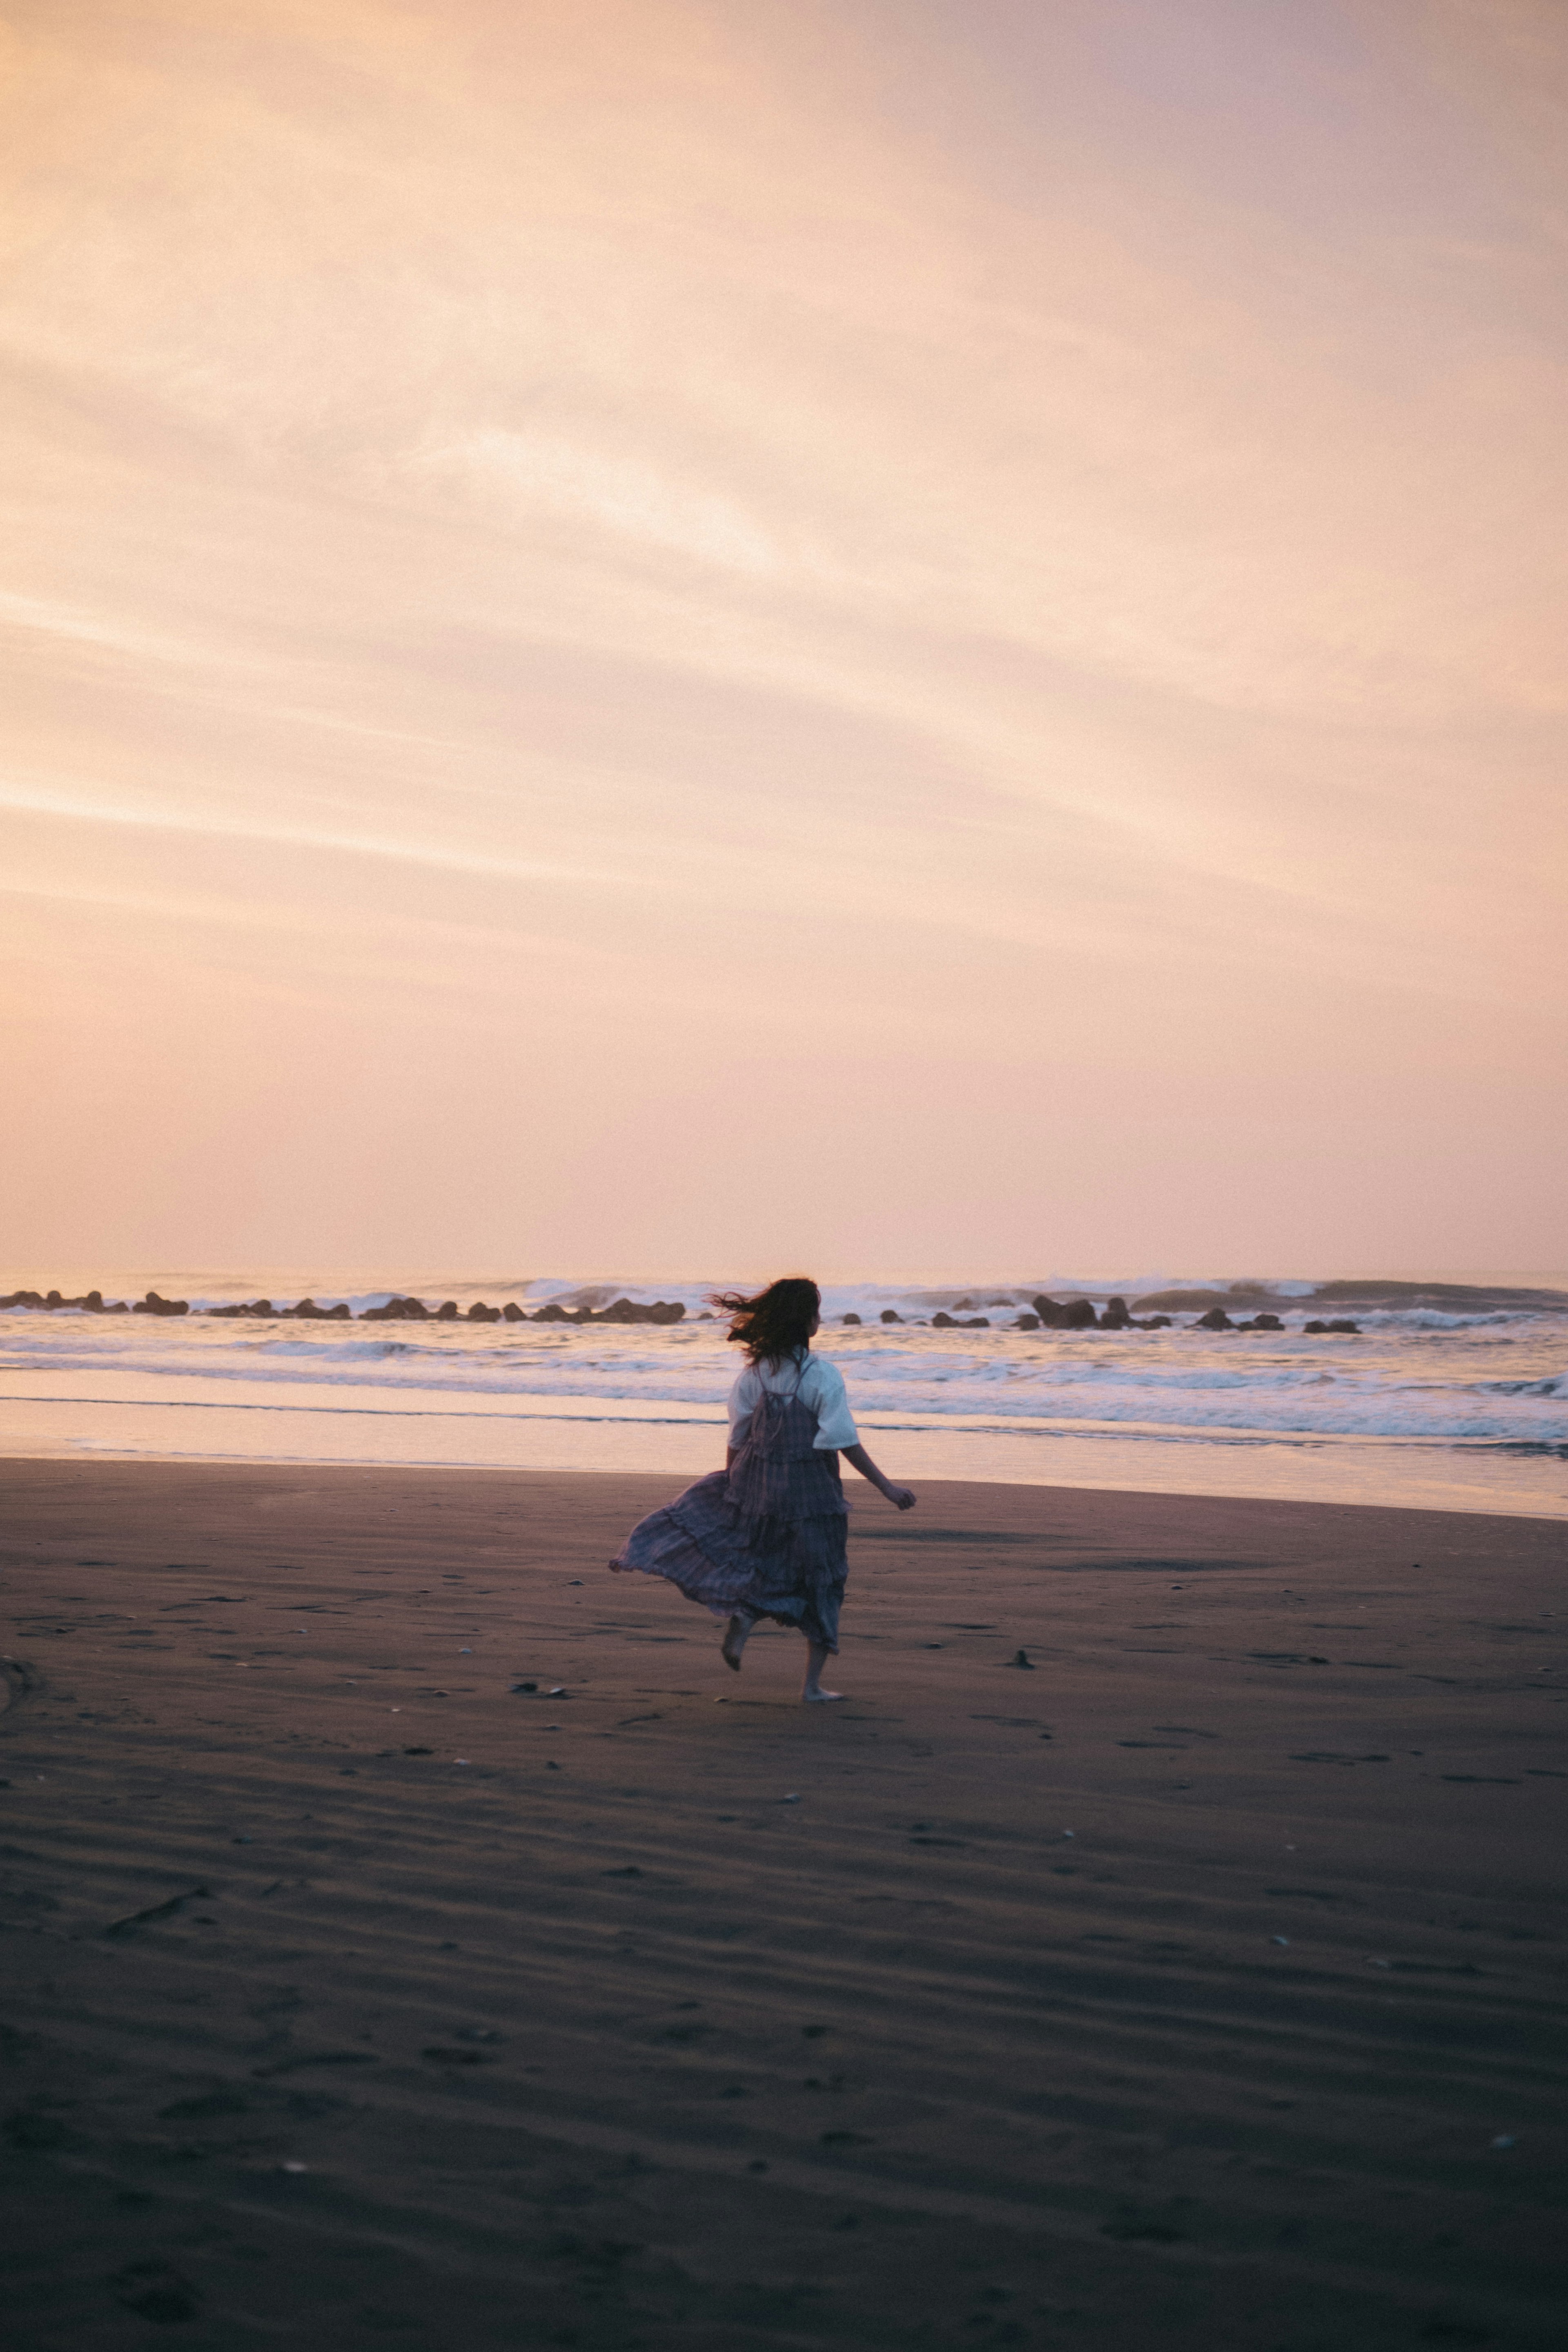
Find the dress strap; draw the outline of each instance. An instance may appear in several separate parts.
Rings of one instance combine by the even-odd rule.
[[[809,1354],[809,1343],[805,1347],[793,1352],[792,1357],[795,1369],[795,1381],[793,1389],[787,1391],[767,1391],[786,1399],[798,1397]],[[759,1381],[766,1392],[766,1382],[761,1379],[761,1368],[759,1367]]]

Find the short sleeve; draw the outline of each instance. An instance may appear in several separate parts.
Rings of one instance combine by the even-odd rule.
[[[744,1443],[761,1389],[761,1382],[755,1369],[748,1365],[736,1378],[728,1398],[729,1445],[733,1448]]]
[[[838,1450],[858,1444],[858,1433],[848,1405],[844,1380],[837,1369],[824,1359],[813,1357],[812,1401],[818,1422],[814,1450]]]

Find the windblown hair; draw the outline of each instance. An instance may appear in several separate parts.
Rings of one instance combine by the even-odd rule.
[[[752,1297],[738,1293],[710,1294],[710,1303],[731,1318],[727,1339],[742,1345],[753,1364],[763,1362],[775,1366],[808,1345],[820,1308],[820,1292],[815,1281],[800,1276],[779,1278]]]

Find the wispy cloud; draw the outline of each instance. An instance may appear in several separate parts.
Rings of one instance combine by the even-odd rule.
[[[1363,1166],[1422,1121],[1492,1130],[1519,1185],[1564,1139],[1533,1068],[1563,1013],[1559,930],[1567,342],[1556,300],[1568,174],[1552,127],[1568,79],[1562,12],[1532,0],[1289,16],[1203,0],[1176,25],[1157,2],[721,8],[710,0],[605,0],[590,41],[573,5],[248,0],[205,18],[179,0],[15,7],[0,131],[7,193],[0,425],[8,551],[0,620],[8,673],[0,809],[37,920],[8,982],[25,1029],[108,1103],[129,1024],[221,1089],[236,1052],[226,990],[276,1009],[244,1035],[275,1094],[300,1070],[325,1088],[394,1050],[410,974],[431,973],[410,1080],[436,1087],[472,1066],[464,1022],[502,1024],[555,1119],[634,1165],[674,1256],[751,1258],[741,1230],[788,1201],[787,1152],[724,1166],[780,1027],[832,1115],[849,1182],[886,1204],[889,1263],[941,1223],[960,1263],[984,1193],[989,1261],[1071,1195],[1047,1257],[1284,1260],[1293,1216],[1366,1257],[1485,1259],[1482,1234],[1405,1230],[1415,1195],[1330,1203],[1297,1171],[1290,1137],[1354,1117]],[[558,1260],[616,1258],[598,1184],[550,1178],[534,1107],[485,1081],[473,1146],[531,1155]],[[1084,1138],[1053,1108],[1087,1094],[1152,1223],[1132,1235],[1063,1173]],[[908,1104],[983,1139],[984,1182],[900,1224],[929,1142]],[[1271,1175],[1238,1199],[1193,1106],[1243,1102],[1279,1123]],[[694,1125],[690,1165],[643,1164],[671,1085]],[[1179,1172],[1152,1125],[1193,1119]],[[91,1151],[58,1216],[90,1213]],[[57,992],[47,989],[47,908],[62,909]],[[199,923],[203,1006],[179,1001]],[[112,963],[93,962],[94,910],[115,928]]]

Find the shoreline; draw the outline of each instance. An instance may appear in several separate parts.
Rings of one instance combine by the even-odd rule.
[[[1568,1405],[1560,1317],[1486,1318],[1439,1330],[1399,1317],[1358,1337],[1179,1329],[978,1330],[963,1325],[957,1299],[951,1328],[866,1321],[826,1332],[822,1351],[842,1370],[867,1443],[907,1478],[1356,1501],[1568,1519]],[[695,1477],[721,1457],[723,1403],[736,1368],[721,1325],[551,1325],[288,1323],[16,1313],[5,1317],[0,1375],[0,1455],[428,1464],[563,1471],[603,1467]]]
[[[297,1404],[282,1394],[270,1399],[26,1397],[0,1390],[0,1461],[375,1470],[402,1476],[446,1470],[467,1475],[630,1475],[669,1479],[676,1491],[721,1463],[724,1422],[651,1403],[641,1412],[609,1417],[596,1400],[546,1412],[447,1408],[425,1401]],[[1493,1446],[1438,1448],[1426,1438],[1292,1438],[1276,1433],[1222,1434],[1060,1427],[1048,1430],[885,1418],[874,1410],[859,1413],[862,1433],[889,1470],[918,1486],[948,1483],[1225,1501],[1293,1501],[1308,1507],[1390,1508],[1554,1523],[1568,1521],[1568,1491],[1555,1461],[1500,1468]],[[134,1433],[151,1413],[195,1412],[198,1430],[215,1433],[214,1414],[233,1416],[226,1444],[210,1433],[207,1451],[137,1444]],[[40,1444],[30,1424],[38,1412],[76,1417],[76,1430]],[[356,1430],[356,1449],[328,1455],[321,1448],[321,1423]],[[296,1422],[299,1450],[263,1448],[253,1433],[283,1429]],[[1025,1451],[1049,1456],[1055,1472],[1019,1470]],[[414,1452],[438,1432],[443,1451]]]
[[[499,1463],[325,1460],[315,1457],[262,1456],[204,1457],[132,1453],[64,1445],[58,1451],[30,1454],[0,1452],[0,1491],[9,1469],[79,1468],[193,1474],[272,1473],[283,1478],[346,1475],[432,1479],[627,1481],[655,1488],[666,1498],[722,1462],[687,1472],[578,1464],[543,1466]],[[1251,1507],[1298,1511],[1389,1513],[1471,1523],[1488,1517],[1506,1526],[1521,1520],[1538,1526],[1556,1526],[1568,1517],[1568,1500],[1561,1512],[1435,1504],[1374,1503],[1353,1498],[1254,1495],[1038,1478],[953,1478],[920,1474],[920,1489],[960,1489],[987,1496],[996,1490],[1077,1498],[1228,1509]],[[852,1518],[858,1509],[882,1510],[887,1507],[868,1482],[846,1475],[845,1496]],[[868,1416],[864,1425],[879,1438],[886,1433]],[[712,1426],[721,1436],[726,1424],[716,1420]]]
[[[664,1585],[603,1568],[623,1532],[677,1482],[645,1473],[467,1470],[0,1460],[1,1781],[8,1854],[0,1931],[11,2061],[0,2181],[17,2218],[8,2311],[20,2352],[121,2338],[131,2295],[160,2295],[195,2352],[219,2352],[259,2327],[370,2352],[395,2319],[410,2343],[510,2352],[523,2308],[534,2339],[683,2352],[977,2340],[981,2317],[1016,2342],[1175,2352],[1273,2341],[1282,2291],[1301,2336],[1377,2352],[1442,2336],[1550,2352],[1568,2278],[1551,2223],[1568,2174],[1563,1896],[1568,1648],[1561,1533],[1551,1522],[1405,1508],[933,1481],[907,1517],[868,1495],[852,1518],[838,1706],[799,1706],[800,1643],[762,1628],[729,1675],[712,1621]]]

